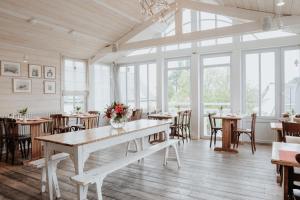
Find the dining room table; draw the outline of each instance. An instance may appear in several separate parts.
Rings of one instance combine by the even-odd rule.
[[[289,143],[277,142],[273,142],[272,145],[272,152],[271,163],[276,165],[277,166],[279,165],[283,167],[283,194],[284,200],[287,200],[291,198],[291,195],[289,191],[289,179],[291,175],[292,168],[300,168],[300,163],[296,162],[295,155],[300,153],[300,144]]]
[[[96,128],[89,125],[91,124],[90,121],[95,118],[99,117],[99,114],[82,113],[76,113],[72,114],[65,114],[62,116],[67,117],[70,119],[76,119],[76,123],[78,124],[78,120],[82,121],[82,124],[86,124],[87,128],[86,126],[87,129],[92,128]]]
[[[236,149],[231,148],[231,144],[234,144],[236,140],[236,139],[232,133],[232,127],[235,128],[239,127],[238,126],[238,121],[242,119],[242,117],[243,116],[227,114],[229,115],[213,115],[212,118],[215,119],[222,120],[222,147],[215,147],[214,150],[217,151],[222,151],[232,153],[238,153],[238,150]]]
[[[84,166],[86,161],[91,153],[105,149],[120,144],[135,140],[140,140],[141,144],[141,150],[147,148],[144,139],[150,135],[159,132],[165,132],[167,141],[170,129],[171,120],[155,120],[143,119],[127,122],[123,128],[114,129],[110,126],[106,126],[90,129],[75,132],[71,132],[39,137],[36,139],[44,143],[44,154],[46,165],[49,200],[53,200],[53,165],[50,157],[53,155],[54,151],[66,153],[70,154],[71,160],[73,161],[76,175],[82,175],[84,172]],[[81,185],[77,185],[77,199],[84,199],[84,189]]]
[[[35,118],[27,119],[25,120],[21,119],[17,119],[16,122],[18,125],[23,126],[29,126],[30,128],[31,146],[31,159],[34,160],[38,159],[42,157],[42,147],[41,142],[36,140],[35,138],[43,135],[42,126],[44,124],[53,121],[49,118],[45,117],[46,118],[37,117]]]
[[[159,120],[172,120],[174,125],[175,124],[177,123],[177,113],[153,113],[148,115],[148,119]],[[161,131],[159,134],[158,132],[158,139],[155,139],[149,142],[152,143],[150,144],[157,143],[164,141],[164,135]]]

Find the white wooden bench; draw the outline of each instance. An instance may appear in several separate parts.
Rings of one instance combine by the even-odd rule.
[[[176,139],[171,139],[164,142],[155,145],[148,148],[144,150],[118,160],[116,160],[110,163],[94,169],[84,172],[84,174],[71,177],[71,180],[84,187],[84,194],[85,200],[87,197],[88,185],[96,183],[97,195],[98,200],[102,200],[102,193],[101,189],[103,182],[103,180],[108,174],[120,169],[130,164],[150,155],[163,149],[165,149],[164,164],[165,165],[167,165],[167,161],[169,152],[169,147],[173,147],[175,151],[177,163],[177,164],[180,169],[180,162],[176,144],[180,141]]]
[[[61,197],[60,191],[59,189],[58,182],[56,174],[57,165],[60,161],[64,160],[69,157],[69,154],[65,153],[57,153],[59,154],[52,155],[51,158],[53,165],[53,183],[56,193],[56,197],[59,198]],[[41,177],[40,182],[41,180],[41,193],[45,192],[46,188],[46,165],[45,160],[44,158],[40,158],[42,159],[35,160],[27,163],[26,165],[33,167],[37,169],[42,169]]]

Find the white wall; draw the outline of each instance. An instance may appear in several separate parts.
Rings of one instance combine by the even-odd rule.
[[[61,98],[60,85],[61,87],[60,66],[60,55],[56,53],[49,52],[45,52],[38,50],[30,49],[17,46],[0,44],[0,61],[8,61],[17,62],[21,63],[21,77],[14,77],[17,78],[27,78],[32,80],[32,92],[27,94],[21,94],[14,93],[12,88],[13,84],[13,77],[8,77],[0,76],[0,115],[6,115],[10,113],[16,113],[19,109],[27,107],[29,108],[29,113],[43,113],[56,112],[61,110],[61,103],[60,105]],[[28,78],[28,64],[34,64],[54,66],[56,67],[56,94],[44,94],[44,75],[41,79],[33,78]],[[28,55],[28,63],[23,63],[24,54]]]

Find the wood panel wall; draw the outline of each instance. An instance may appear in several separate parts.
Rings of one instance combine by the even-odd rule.
[[[61,76],[60,78],[61,62],[60,56],[58,53],[48,52],[16,46],[13,46],[0,44],[0,61],[4,60],[9,61],[17,62],[21,63],[21,77],[14,77],[17,78],[27,78],[32,80],[32,93],[13,93],[13,77],[8,77],[0,76],[0,115],[6,115],[10,113],[16,113],[19,109],[23,108],[28,107],[30,113],[43,113],[56,112],[61,110]],[[35,78],[28,78],[28,64],[34,64],[54,66],[56,67],[56,94],[44,94],[44,81],[45,81],[43,72],[44,68],[42,68],[42,78],[39,79]],[[23,63],[24,54],[28,55],[28,63]]]

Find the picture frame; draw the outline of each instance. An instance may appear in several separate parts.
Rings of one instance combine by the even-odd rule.
[[[17,78],[13,79],[13,92],[16,93],[31,93],[32,85],[32,83],[30,79],[15,79]]]
[[[41,78],[42,76],[42,66],[40,65],[33,64],[29,64],[29,77],[32,78]]]
[[[44,93],[47,94],[56,94],[56,82],[54,81],[44,81]]]
[[[21,64],[19,63],[7,61],[1,61],[1,75],[4,76],[12,76],[14,77],[21,76]]]
[[[44,78],[47,79],[56,79],[56,68],[53,66],[44,66]]]

